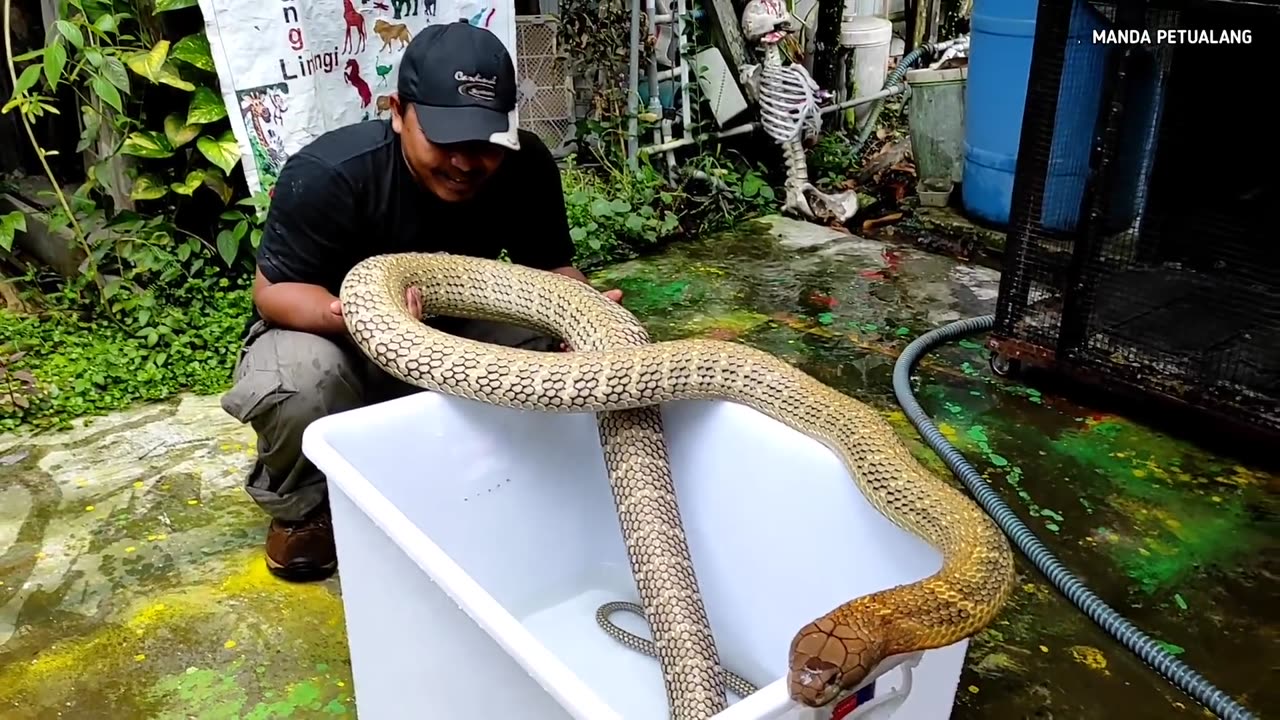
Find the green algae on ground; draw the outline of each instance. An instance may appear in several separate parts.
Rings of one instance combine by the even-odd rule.
[[[946,414],[947,422],[962,429],[953,442],[971,459],[980,458],[989,469],[984,475],[989,478],[1000,471],[1031,517],[1038,518],[1042,529],[1057,534],[1079,514],[1094,516],[1099,506],[1124,515],[1111,524],[1112,537],[1103,547],[1144,593],[1174,588],[1179,581],[1208,566],[1219,564],[1263,542],[1247,509],[1250,503],[1233,490],[1245,487],[1260,488],[1264,481],[1258,473],[1224,460],[1212,460],[1189,445],[1119,420],[1085,421],[1082,429],[1074,422],[1052,421],[1052,414],[1030,422],[1013,422],[1002,406],[998,416],[965,400],[973,397],[965,388],[934,384],[922,390],[921,396]],[[1002,445],[1056,458],[1057,470],[1076,491],[1033,497],[1049,488],[1041,480],[1027,487],[1023,468],[995,449],[991,434],[998,423]],[[1036,435],[1048,423],[1057,428],[1049,435]]]
[[[150,693],[151,697],[175,708],[160,711],[152,717],[156,720],[184,720],[191,717],[193,710],[201,720],[263,720],[294,717],[342,717],[352,715],[351,696],[344,681],[334,681],[330,678],[302,681],[289,684],[283,693],[268,689],[262,693],[262,700],[251,701],[245,687],[250,685],[240,676],[246,668],[243,660],[238,659],[224,667],[214,669],[191,667],[160,679]]]
[[[641,277],[620,278],[616,285],[623,291],[625,305],[635,313],[646,316],[678,306],[697,303],[701,298],[701,294],[691,289],[691,283],[686,280],[663,282]]]
[[[724,340],[734,339],[757,328],[770,320],[764,314],[741,310],[728,312],[724,314],[693,318],[684,324],[684,330],[691,336],[702,336]]]
[[[1084,428],[1065,432],[1053,442],[1054,450],[1104,479],[1107,489],[1103,502],[1123,512],[1134,529],[1104,544],[1104,548],[1144,594],[1176,588],[1178,583],[1208,567],[1224,564],[1266,540],[1257,534],[1248,499],[1241,492],[1248,488],[1261,489],[1258,474],[1224,460],[1211,459],[1186,445],[1118,419],[1087,421]]]
[[[284,717],[297,710],[302,717],[346,712],[352,705],[341,601],[327,585],[289,585],[267,573],[258,547],[208,561],[204,582],[138,597],[127,607],[85,632],[59,638],[55,627],[38,628],[34,636],[9,643],[0,668],[0,707],[5,718],[46,717],[48,713],[110,705],[123,717],[188,718]],[[286,686],[292,690],[274,699],[267,695]],[[288,657],[288,663],[258,661],[269,657]],[[313,671],[319,663],[335,669],[324,672]]]

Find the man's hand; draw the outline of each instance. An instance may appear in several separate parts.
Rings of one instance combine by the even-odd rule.
[[[411,287],[406,290],[405,298],[410,312],[415,318],[421,319],[423,310],[420,291],[415,287]],[[329,305],[329,310],[340,322],[344,322],[342,308],[340,300],[335,300]]]
[[[405,298],[409,311],[414,318],[420,320],[422,319],[423,311],[421,296],[420,290],[416,287],[410,287],[406,289]]]
[[[571,266],[566,266],[551,270],[551,272],[572,278],[584,283],[590,285],[588,278],[579,270]],[[615,302],[621,302],[623,294],[622,290],[618,289],[611,289],[601,293],[606,297]]]
[[[620,289],[613,289],[602,292],[605,297],[616,303],[620,303],[624,292]],[[568,343],[560,342],[560,351],[566,352],[571,350],[567,344]]]

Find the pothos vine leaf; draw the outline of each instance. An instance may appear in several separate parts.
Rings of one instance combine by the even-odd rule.
[[[230,229],[224,229],[217,235],[216,244],[218,249],[219,255],[226,265],[231,266],[238,253],[240,240]]]
[[[168,193],[168,189],[163,181],[153,174],[147,173],[136,178],[131,189],[130,198],[136,201],[147,200],[154,200],[163,197]]]
[[[201,129],[201,125],[189,123],[185,124],[178,113],[171,113],[164,119],[164,127],[165,135],[171,147],[176,148],[182,147],[196,138]]]
[[[153,82],[158,82],[159,73],[167,59],[170,45],[169,40],[159,40],[150,50],[133,53],[127,58],[126,63],[129,68],[139,75]]]
[[[187,120],[187,124],[206,124],[215,122],[227,116],[227,112],[224,102],[217,92],[205,86],[200,86],[192,96],[189,104]]]
[[[197,141],[197,148],[210,162],[229,174],[240,161],[240,152],[238,144],[232,131],[227,129],[216,139],[210,136],[202,136]]]
[[[204,175],[202,179],[203,184],[218,195],[222,200],[224,205],[230,202],[233,194],[232,189],[226,181],[224,176],[220,170],[216,168],[210,168],[204,171]]]
[[[124,139],[120,152],[124,154],[151,159],[158,159],[170,157],[175,152],[165,135],[150,130],[143,130],[132,133]]]
[[[27,227],[25,215],[21,212],[15,211],[0,216],[0,248],[7,252],[11,250],[16,236],[16,232],[26,232]]]
[[[183,38],[173,45],[171,53],[172,59],[181,61],[208,72],[215,72],[215,67],[207,37],[202,32],[197,32]]]
[[[206,173],[202,170],[193,170],[188,173],[184,181],[180,183],[172,183],[170,186],[175,193],[188,196],[192,195],[196,189],[206,182]]]
[[[196,88],[193,84],[182,79],[176,68],[168,61],[170,44],[168,40],[160,40],[148,51],[140,51],[129,56],[125,62],[132,71],[154,83],[167,85],[190,92]]]
[[[167,12],[197,6],[199,0],[156,0],[155,5],[155,9],[156,13]]]

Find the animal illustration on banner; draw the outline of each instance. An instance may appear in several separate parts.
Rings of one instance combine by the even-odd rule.
[[[343,0],[344,4],[343,18],[346,24],[343,52],[358,52],[364,50],[367,40],[365,24],[365,16],[355,8],[351,0]],[[352,35],[353,30],[357,33],[358,49],[354,45]]]
[[[387,78],[395,66],[391,64],[384,65],[379,62],[375,67],[375,71],[379,79],[378,83],[378,87],[387,87]]]
[[[469,24],[479,27],[489,29],[494,17],[496,10],[488,5],[480,5],[477,10],[468,17]]]
[[[374,22],[374,32],[382,39],[383,45],[378,52],[385,52],[391,50],[391,45],[394,41],[399,43],[398,49],[403,51],[412,37],[407,25],[400,23],[390,23],[380,18]]]
[[[394,19],[400,19],[404,16],[413,15],[415,16],[419,14],[419,0],[391,0],[394,13]],[[431,17],[435,17],[436,13],[436,0],[421,0],[421,9],[424,16]],[[412,2],[412,11],[410,12],[409,7]]]
[[[359,65],[356,59],[352,58],[347,60],[344,77],[348,84],[354,87],[359,96],[362,109],[368,107],[372,100],[372,93],[368,84],[360,75],[360,70]]]
[[[414,36],[429,24],[462,20],[498,35],[515,59],[514,0],[496,4],[489,0],[282,0],[270,4],[247,0],[198,0],[226,106],[241,108],[230,120],[241,150],[242,166],[251,191],[270,191],[288,157],[326,131],[358,122],[387,120],[398,77],[399,59]]]
[[[270,180],[263,185],[273,185],[283,165],[285,157],[284,140],[284,117],[288,109],[285,96],[289,90],[288,83],[276,83],[271,85],[239,91],[238,95],[243,123],[252,130],[249,139],[253,156],[260,178]]]

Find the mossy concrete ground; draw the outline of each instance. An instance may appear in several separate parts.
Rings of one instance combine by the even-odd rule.
[[[239,486],[252,457],[252,433],[221,412],[216,398],[185,397],[96,420],[66,434],[0,437],[0,718],[269,718],[355,715],[338,580],[316,585],[287,585],[266,574],[260,551],[266,521]],[[919,400],[1026,523],[1105,600],[1256,712],[1280,706],[1280,688],[1267,681],[1280,656],[1275,610],[1280,538],[1275,523],[1280,478],[1133,423],[990,375],[980,343],[966,340],[936,353],[919,370]],[[656,339],[706,335],[762,347],[882,411],[921,460],[947,477],[893,402],[890,379],[894,358],[913,337],[944,322],[993,310],[998,274],[923,252],[777,218],[597,273],[598,286],[624,288],[627,306],[644,319]],[[1205,714],[1094,626],[1020,558],[1018,591],[995,623],[973,640],[954,718],[1096,720],[1201,717]]]
[[[0,718],[266,718],[352,714],[353,704],[337,581],[303,587],[281,583],[267,573],[260,554],[265,522],[239,485],[252,456],[253,434],[222,412],[215,397],[185,397],[96,420],[64,434],[0,438],[0,472],[7,479],[0,491]]]

